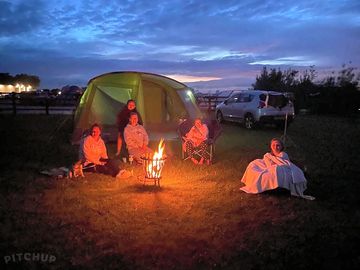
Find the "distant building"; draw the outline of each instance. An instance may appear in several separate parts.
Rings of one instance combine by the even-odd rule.
[[[15,87],[12,85],[6,85],[0,84],[0,93],[8,93],[15,92]]]
[[[9,93],[16,92],[16,93],[32,91],[32,86],[30,85],[16,84],[15,86],[10,84],[8,85],[6,85],[0,84],[0,93]]]
[[[64,94],[82,94],[84,92],[83,88],[80,87],[75,85],[67,85],[63,87],[62,86],[61,93]]]

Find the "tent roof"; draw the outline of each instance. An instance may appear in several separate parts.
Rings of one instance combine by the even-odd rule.
[[[118,74],[127,75],[125,74],[133,75],[137,75],[145,79],[149,79],[153,81],[165,82],[171,86],[172,87],[178,89],[188,88],[186,85],[171,78],[162,75],[151,73],[146,72],[130,71],[115,71],[117,72],[113,72],[105,73],[101,75],[94,77],[89,80],[88,85],[92,82],[104,77],[105,77]]]
[[[197,106],[194,95],[186,90],[190,89],[186,85],[168,77],[151,73],[131,71],[120,71],[102,74],[89,80],[87,88],[80,101],[75,113],[74,122],[73,143],[78,142],[84,131],[90,127],[92,123],[97,123],[101,124],[104,130],[103,134],[109,134],[107,141],[115,141],[118,134],[118,129],[116,125],[116,117],[120,109],[126,106],[126,102],[132,98],[136,101],[137,109],[150,136],[159,134],[162,137],[173,138],[177,138],[177,128],[179,119],[186,117],[193,118],[202,114]]]

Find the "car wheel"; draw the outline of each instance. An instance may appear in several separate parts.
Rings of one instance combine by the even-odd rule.
[[[221,111],[218,111],[216,115],[216,118],[218,122],[219,123],[225,122],[224,121],[223,115]]]
[[[255,128],[255,122],[254,117],[250,114],[248,114],[245,116],[244,123],[246,129],[251,129]]]

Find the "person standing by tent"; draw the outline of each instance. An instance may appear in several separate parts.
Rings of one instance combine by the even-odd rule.
[[[152,151],[148,146],[149,140],[148,135],[144,127],[138,123],[138,114],[135,112],[131,112],[129,122],[124,130],[124,137],[125,141],[129,154],[133,156],[135,161],[142,164],[141,156],[147,153],[151,153]]]
[[[135,112],[138,113],[136,109],[136,104],[134,100],[131,99],[127,101],[127,105],[118,113],[117,118],[118,133],[117,144],[117,149],[116,156],[119,156],[121,152],[123,142],[124,134],[124,130],[126,126],[129,122],[130,114],[131,112]],[[142,124],[142,120],[139,114],[138,115],[138,122],[141,126]]]
[[[123,178],[123,174],[127,172],[124,170],[120,170],[118,166],[114,162],[114,161],[109,159],[107,154],[107,150],[104,142],[101,136],[101,127],[97,124],[93,124],[91,128],[91,133],[84,140],[82,144],[80,149],[81,157],[84,167],[89,167],[91,171],[105,174],[110,175],[114,177],[118,177]]]

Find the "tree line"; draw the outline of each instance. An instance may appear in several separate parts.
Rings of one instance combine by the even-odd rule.
[[[314,113],[333,113],[343,115],[351,115],[357,112],[360,107],[360,92],[359,88],[360,77],[360,73],[356,73],[356,68],[347,66],[344,64],[338,73],[332,72],[331,75],[316,81],[318,74],[313,66],[301,72],[290,68],[285,70],[264,67],[259,75],[257,75],[255,83],[251,85],[254,89],[265,90],[270,90],[293,93],[295,99],[294,101],[296,113],[301,109],[308,109]]]
[[[308,109],[315,113],[334,113],[344,115],[349,115],[358,112],[360,105],[360,73],[353,67],[349,67],[344,64],[338,73],[332,72],[331,75],[316,81],[318,74],[313,65],[301,72],[290,68],[285,70],[264,67],[256,78],[255,83],[251,85],[254,89],[265,90],[270,90],[293,93],[294,98],[295,109],[297,113],[301,109]],[[15,85],[18,83],[25,85],[31,85],[34,90],[40,86],[40,79],[38,76],[25,74],[17,74],[13,76],[8,73],[0,73],[0,84],[8,84]]]
[[[33,89],[35,89],[39,87],[40,83],[40,79],[38,76],[25,74],[17,74],[14,76],[13,76],[8,73],[0,73],[0,84],[7,85],[13,85],[20,84],[27,85],[31,85]]]

